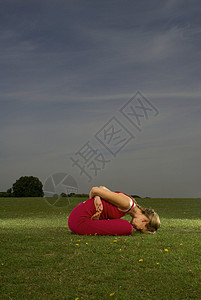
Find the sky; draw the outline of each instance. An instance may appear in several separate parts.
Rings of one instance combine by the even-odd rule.
[[[126,0],[97,1],[31,0],[2,0],[0,6],[0,141],[0,191],[7,191],[20,176],[34,176],[39,178],[47,190],[51,188],[51,192],[66,191],[70,178],[79,193],[88,193],[92,186],[104,185],[110,189],[138,195],[142,197],[201,197],[201,131],[200,64],[201,2],[197,0],[154,0],[150,1]],[[55,191],[47,184],[51,178]]]

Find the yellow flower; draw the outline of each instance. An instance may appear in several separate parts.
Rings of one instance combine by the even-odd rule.
[[[75,297],[75,300],[79,300],[78,296],[76,299]]]
[[[110,296],[114,296],[115,292],[113,293],[111,293]]]
[[[164,251],[168,252],[168,249],[164,249]]]
[[[180,243],[180,247],[181,246],[184,244]]]
[[[159,262],[158,262],[155,264],[159,265]]]
[[[122,249],[119,249],[119,251],[122,251]]]
[[[112,242],[117,242],[117,240],[115,240]]]
[[[79,244],[76,244],[76,246],[79,246]]]
[[[1,263],[1,266],[5,265],[3,264],[5,263]]]
[[[143,260],[144,259],[140,259],[139,262],[142,262]]]
[[[85,244],[88,245],[88,243]]]

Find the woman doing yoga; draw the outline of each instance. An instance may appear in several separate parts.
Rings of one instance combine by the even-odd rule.
[[[81,235],[129,235],[133,233],[133,228],[144,233],[155,233],[160,226],[160,220],[158,214],[153,210],[140,207],[132,197],[119,191],[113,192],[103,186],[98,187],[93,187],[90,192],[89,199],[75,207],[68,218],[68,226],[73,233]],[[121,218],[126,215],[131,215],[131,223]]]

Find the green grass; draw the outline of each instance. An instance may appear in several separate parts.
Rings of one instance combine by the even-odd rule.
[[[145,235],[135,232],[130,236],[119,237],[109,236],[79,236],[71,233],[67,225],[67,218],[74,206],[86,199],[76,198],[67,207],[58,209],[48,206],[43,198],[0,198],[0,299],[127,299],[200,299],[201,292],[200,283],[200,233],[201,223],[200,219],[201,199],[140,199],[139,204],[145,207],[154,208],[160,215],[162,224],[157,234],[153,235]],[[129,220],[129,216],[124,218]]]

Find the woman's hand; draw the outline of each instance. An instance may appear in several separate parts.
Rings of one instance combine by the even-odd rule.
[[[99,196],[95,196],[94,199],[94,204],[96,209],[96,213],[90,218],[93,220],[98,220],[100,217],[101,212],[102,214],[103,209],[103,205],[100,197]]]
[[[92,189],[90,191],[89,195],[89,199],[94,198],[95,194],[94,193],[94,188],[95,188],[97,187],[92,187]]]
[[[109,189],[104,186],[95,187],[97,186],[91,188],[93,189],[90,190],[89,197],[90,199],[95,197],[96,196],[96,192],[97,188],[101,190],[106,190],[110,192],[111,192]]]
[[[130,197],[127,195],[123,193],[118,193],[110,191],[110,190],[103,186],[97,187],[95,186],[94,188],[93,186],[90,192],[90,199],[96,197],[94,196],[98,196],[112,204],[116,206],[121,210],[126,210],[130,208]]]

